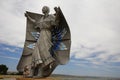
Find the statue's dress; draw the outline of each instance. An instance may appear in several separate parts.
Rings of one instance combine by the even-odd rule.
[[[34,61],[34,66],[36,66],[40,64],[42,64],[43,67],[48,65],[49,64],[54,61],[54,59],[51,55],[50,53],[52,45],[53,45],[51,41],[52,37],[51,34],[51,30],[52,26],[55,22],[55,16],[51,15],[46,16],[48,17],[44,17],[44,16],[39,19],[41,20],[36,21],[35,25],[36,23],[36,26],[35,27],[40,29],[40,36],[36,43],[32,56],[32,60]]]

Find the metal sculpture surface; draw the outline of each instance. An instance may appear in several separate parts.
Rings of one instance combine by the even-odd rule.
[[[26,12],[25,15],[27,19],[26,37],[23,53],[18,64],[17,69],[19,72],[23,72],[25,67],[28,66],[30,70],[30,74],[25,77],[34,77],[36,78],[45,77],[49,76],[58,65],[62,65],[67,63],[69,60],[70,51],[71,39],[70,31],[68,25],[60,8],[59,7],[55,7],[54,9],[56,13],[54,14],[49,14],[49,7],[45,6],[42,9],[43,14],[39,14],[30,12]]]

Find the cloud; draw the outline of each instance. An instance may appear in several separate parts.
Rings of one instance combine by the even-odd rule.
[[[16,52],[16,50],[15,49],[11,49],[7,47],[3,49],[11,52]]]
[[[15,15],[14,9],[15,11],[14,6],[15,8],[14,3],[13,1],[1,1],[0,10],[1,8],[0,14],[1,12],[0,18],[1,16],[0,23],[1,21],[0,26],[1,26],[0,33],[0,37],[1,35],[0,40],[2,43],[7,43],[11,45],[19,46],[23,46],[23,43],[25,35],[25,29],[24,24],[25,26],[24,22],[25,24],[25,19],[22,17],[16,14],[19,13],[18,11]]]
[[[117,3],[120,1],[116,0],[117,1],[110,0],[112,1],[105,0],[97,1],[93,0],[89,1],[88,0],[84,0],[83,2],[82,9],[80,9],[76,12],[81,14],[76,15],[74,16],[78,16],[78,19],[74,21],[73,21],[72,25],[74,25],[71,30],[73,32],[72,35],[72,45],[71,56],[73,56],[78,59],[82,59],[89,60],[94,63],[99,64],[101,64],[107,61],[108,62],[114,61],[115,62],[120,62],[120,59],[119,59],[120,55],[120,45],[119,40],[120,42],[119,32],[120,28],[119,27],[120,25],[118,21],[120,20],[119,13],[120,15],[119,7],[120,9],[120,5]],[[92,55],[96,55],[95,54],[97,55],[93,57]],[[73,24],[76,23],[77,21],[77,24]],[[98,53],[101,52],[102,50],[102,53]],[[119,57],[115,57],[118,56],[119,56]],[[82,47],[83,46],[85,47]],[[90,48],[92,49],[89,49]]]
[[[117,73],[117,69],[118,70],[120,69],[120,67],[117,65],[112,64],[114,63],[108,63],[110,62],[106,63],[108,62],[103,63],[99,63],[95,61],[86,60],[82,59],[76,60],[72,59],[70,62],[70,63],[78,66],[82,69],[83,67],[83,69],[92,70],[93,74],[95,74],[95,72],[99,72],[100,73],[99,76],[101,73],[101,71],[103,71],[102,74],[107,73],[107,74],[110,73],[113,75],[114,73],[117,74],[118,74],[120,72],[118,71],[118,73]],[[88,70],[88,72],[89,72],[89,71]],[[110,76],[110,75],[109,74],[109,76]]]
[[[2,47],[2,50],[6,52],[9,51],[7,52],[18,53],[19,50],[20,52],[20,49],[18,48],[14,48],[6,47]]]
[[[8,1],[10,0],[1,0],[0,3],[0,10],[1,8],[0,13],[1,13],[0,18],[1,16],[0,21],[1,22],[0,25],[1,29],[0,30],[0,41],[1,43],[5,43],[16,46],[23,47],[24,45],[25,38],[26,28],[26,20],[24,16],[25,11],[29,11],[39,13],[41,13],[41,8],[45,5],[47,5],[51,7],[51,11],[52,13],[54,9],[52,8],[55,7],[57,2],[56,0],[52,1],[51,0],[49,1],[37,1],[29,0],[23,1],[19,0],[15,1],[17,0]]]
[[[0,55],[0,57],[4,58],[11,59],[19,60],[19,58],[12,57],[8,56],[4,56]]]

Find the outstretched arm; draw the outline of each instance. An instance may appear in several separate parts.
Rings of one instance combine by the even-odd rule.
[[[28,15],[29,14],[25,13],[25,17],[26,17],[31,21],[34,23],[37,21],[35,20]]]

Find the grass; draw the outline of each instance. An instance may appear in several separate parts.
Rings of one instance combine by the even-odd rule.
[[[23,78],[23,76],[21,75],[0,75],[0,79],[9,78],[15,78],[17,80],[62,80],[60,78],[56,77],[50,77],[37,79],[31,78]]]
[[[7,78],[22,78],[22,76],[20,75],[0,75],[0,79]]]

